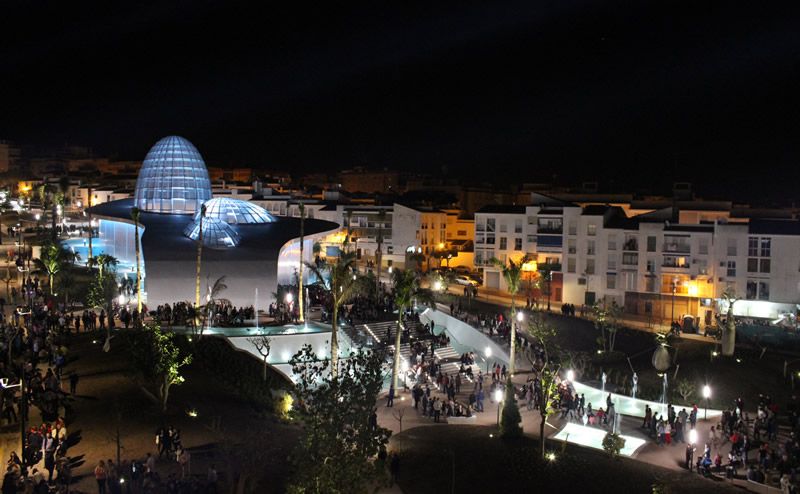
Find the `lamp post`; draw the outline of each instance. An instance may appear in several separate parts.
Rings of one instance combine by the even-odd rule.
[[[673,278],[672,289],[672,297],[671,320],[671,324],[675,322],[674,312],[675,310],[675,297],[679,280],[678,276]]]
[[[486,372],[488,375],[489,363],[489,359],[491,356],[492,352],[491,347],[487,346],[484,351],[486,362]]]
[[[403,382],[404,386],[404,390],[408,390],[407,383],[407,373],[409,368],[409,364],[407,360],[403,360],[402,362]]]
[[[497,402],[497,425],[499,428],[500,413],[502,397],[502,391],[499,386],[495,391],[494,394],[495,401]]]
[[[7,377],[0,379],[0,385],[5,389],[20,387],[20,403],[21,407],[20,412],[20,426],[21,448],[21,453],[20,457],[21,463],[21,473],[24,478],[27,474],[26,461],[26,456],[25,452],[26,448],[26,428],[27,406],[27,400],[25,386],[25,367],[23,362],[21,369],[21,373],[20,382],[17,384],[9,385]]]
[[[707,420],[707,412],[708,410],[711,393],[711,389],[709,385],[704,385],[702,392],[703,396],[704,397],[706,401],[706,405],[704,415],[704,420]]]

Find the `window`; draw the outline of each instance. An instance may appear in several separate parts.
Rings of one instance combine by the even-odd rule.
[[[771,239],[769,238],[761,238],[760,251],[760,256],[763,257],[770,257],[771,253]]]
[[[595,260],[593,259],[586,259],[586,266],[585,273],[588,275],[593,275],[595,272]]]
[[[727,262],[727,271],[726,275],[729,277],[735,277],[736,275],[736,261],[734,260],[730,260],[728,261]]]
[[[483,264],[483,251],[479,250],[476,250],[474,256],[474,262],[475,266],[479,266]]]
[[[495,243],[495,238],[494,234],[487,234],[486,239],[486,244],[489,245],[494,245]]]
[[[514,241],[514,250],[519,251],[523,250],[522,249],[522,238],[515,238]]]
[[[767,282],[763,281],[759,281],[758,286],[758,299],[761,300],[769,300],[769,285]]]
[[[536,217],[534,216],[527,216],[527,221],[528,225],[532,225],[536,224]]]
[[[575,254],[577,250],[576,247],[576,239],[574,238],[568,238],[567,241],[568,253],[571,254]]]
[[[630,291],[637,291],[637,273],[633,272],[623,272],[625,286],[625,290]]]
[[[656,277],[647,277],[645,278],[646,282],[646,286],[645,291],[651,293],[655,293],[657,288],[656,285]]]
[[[507,237],[500,237],[500,239],[499,246],[500,250],[506,250],[507,248]]]
[[[757,282],[752,280],[748,280],[746,286],[746,299],[751,300],[755,300],[757,293]]]
[[[387,254],[393,254],[393,246],[389,245],[387,247]]]
[[[597,228],[595,224],[590,223],[588,224],[587,225],[587,235],[591,236],[595,236],[596,234],[596,230]]]
[[[735,238],[728,238],[727,243],[727,255],[730,256],[737,256],[737,243]]]
[[[748,242],[748,256],[754,257],[758,256],[758,238],[756,237],[749,237]]]
[[[576,271],[576,259],[573,257],[569,257],[571,258],[567,258],[567,272],[570,273],[575,273]]]
[[[759,264],[759,272],[762,273],[770,273],[771,262],[770,259],[765,259],[761,258]]]
[[[561,234],[563,230],[563,223],[561,218],[541,218],[541,216],[538,220],[538,225],[537,229],[539,233]]]
[[[457,232],[457,236],[462,237],[460,236],[465,236],[467,235],[467,231],[465,230],[458,230]]]
[[[653,259],[648,259],[646,263],[646,269],[648,273],[654,273],[655,271],[655,260]]]
[[[527,242],[531,243],[535,243],[536,241],[536,235],[527,235]]]
[[[607,266],[609,270],[616,270],[617,268],[617,263],[616,256],[609,256],[607,259]]]
[[[489,232],[494,232],[495,230],[496,219],[494,218],[487,218],[486,226],[486,230]]]
[[[633,253],[627,252],[622,255],[622,265],[634,266],[638,265],[638,253]]]
[[[708,254],[708,238],[702,236],[699,240],[699,254],[706,255]]]
[[[505,222],[501,222],[499,228],[499,232],[504,233],[502,232],[507,232],[507,225]]]
[[[648,236],[647,239],[647,252],[656,252],[656,246],[657,238],[654,236]]]
[[[608,274],[606,278],[607,284],[607,289],[616,289],[616,274]]]
[[[571,235],[576,235],[577,233],[577,228],[576,221],[571,219],[568,225],[568,234]]]
[[[588,240],[587,243],[587,255],[595,255],[595,241],[593,240]]]
[[[612,251],[616,250],[616,234],[610,234],[608,238],[608,250]]]
[[[514,233],[522,233],[522,219],[515,219],[514,228]]]
[[[760,261],[756,258],[748,258],[747,263],[747,271],[750,273],[757,273],[758,271],[758,261]]]

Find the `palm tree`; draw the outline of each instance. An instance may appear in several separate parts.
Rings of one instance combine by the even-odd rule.
[[[404,270],[397,269],[392,272],[392,281],[394,293],[394,298],[398,313],[397,329],[395,337],[394,358],[391,383],[397,390],[399,386],[400,351],[402,328],[403,330],[402,319],[405,310],[411,307],[415,299],[432,307],[434,306],[434,299],[433,294],[430,290],[421,288],[419,282],[419,278],[416,272],[408,269]]]
[[[135,248],[136,270],[136,283],[137,305],[137,312],[140,316],[139,320],[143,320],[142,313],[142,282],[140,264],[140,243],[139,230],[140,210],[136,207],[131,208],[131,218],[133,219],[135,227]]]
[[[490,262],[500,268],[503,277],[507,285],[509,294],[511,295],[510,348],[509,359],[510,357],[509,367],[509,371],[512,375],[515,371],[515,358],[516,324],[515,317],[516,313],[515,300],[515,296],[519,291],[523,269],[523,265],[530,261],[530,257],[526,254],[516,261],[509,259],[507,265],[496,258],[492,258]]]
[[[200,213],[197,254],[196,265],[196,294],[195,301],[196,315],[199,316],[200,300],[200,280],[202,261],[203,237],[203,219],[206,213],[206,205],[201,205]],[[195,324],[196,325],[200,322],[196,319]]]
[[[64,257],[70,264],[74,266],[81,260],[81,256],[78,252],[73,249],[64,249]]]
[[[722,294],[722,298],[727,302],[727,307],[726,322],[722,329],[722,341],[721,348],[723,356],[732,356],[735,350],[736,328],[734,313],[734,305],[738,299],[733,291],[727,290]]]
[[[224,304],[229,303],[229,300],[220,297],[219,295],[228,288],[226,282],[226,276],[221,276],[212,284],[209,283],[209,279],[206,280],[207,287],[206,300],[206,321],[213,320],[214,310],[218,301]],[[205,322],[200,329],[200,337],[202,338]]]
[[[50,294],[54,294],[54,277],[62,268],[65,260],[64,255],[64,251],[56,244],[52,243],[48,243],[42,246],[40,257],[34,261],[38,269],[47,273],[48,277],[48,281],[50,288]]]
[[[307,268],[315,275],[317,283],[329,292],[332,303],[331,365],[331,371],[333,375],[337,375],[338,354],[338,314],[340,306],[365,290],[364,278],[355,274],[356,253],[342,249],[340,254],[334,263],[325,262],[318,266],[314,263],[305,263]]]
[[[116,257],[104,253],[99,255],[94,258],[94,263],[99,266],[99,273],[101,277],[104,276],[104,271],[111,268],[115,267],[120,263]]]
[[[300,257],[298,281],[298,296],[299,322],[304,323],[304,296],[303,271],[304,255],[303,257],[304,249],[304,231],[305,209],[304,205],[301,201],[299,204],[300,220]]]
[[[382,247],[384,239],[383,228],[386,216],[386,211],[382,209],[378,212],[377,217],[378,222],[377,224],[378,230],[376,238],[377,247],[375,252],[376,270],[376,288],[379,294],[380,290],[380,280],[382,265]]]
[[[59,286],[64,295],[64,303],[65,307],[69,307],[69,294],[71,290],[75,287],[76,283],[76,279],[69,270],[65,270],[59,278]]]

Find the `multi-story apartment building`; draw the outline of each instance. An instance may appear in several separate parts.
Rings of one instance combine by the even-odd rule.
[[[629,217],[620,206],[559,204],[552,200],[535,206],[487,207],[475,214],[475,266],[483,269],[485,287],[503,290],[507,289],[498,268],[491,264],[491,259],[518,259],[526,254],[537,261],[540,274],[544,265],[552,272],[551,300],[580,305],[604,301],[622,306],[626,313],[659,322],[682,319],[687,316],[697,319],[701,325],[710,324],[724,292],[728,291],[740,299],[733,307],[737,315],[775,319],[785,312],[796,313],[800,297],[800,221],[789,219],[732,219],[715,212],[710,219],[706,213],[669,207]]]

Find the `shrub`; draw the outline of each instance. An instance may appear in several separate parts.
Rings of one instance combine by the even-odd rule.
[[[611,458],[617,458],[621,450],[625,445],[625,439],[618,434],[610,432],[608,432],[605,436],[602,442],[602,446],[604,450],[608,453]]]

